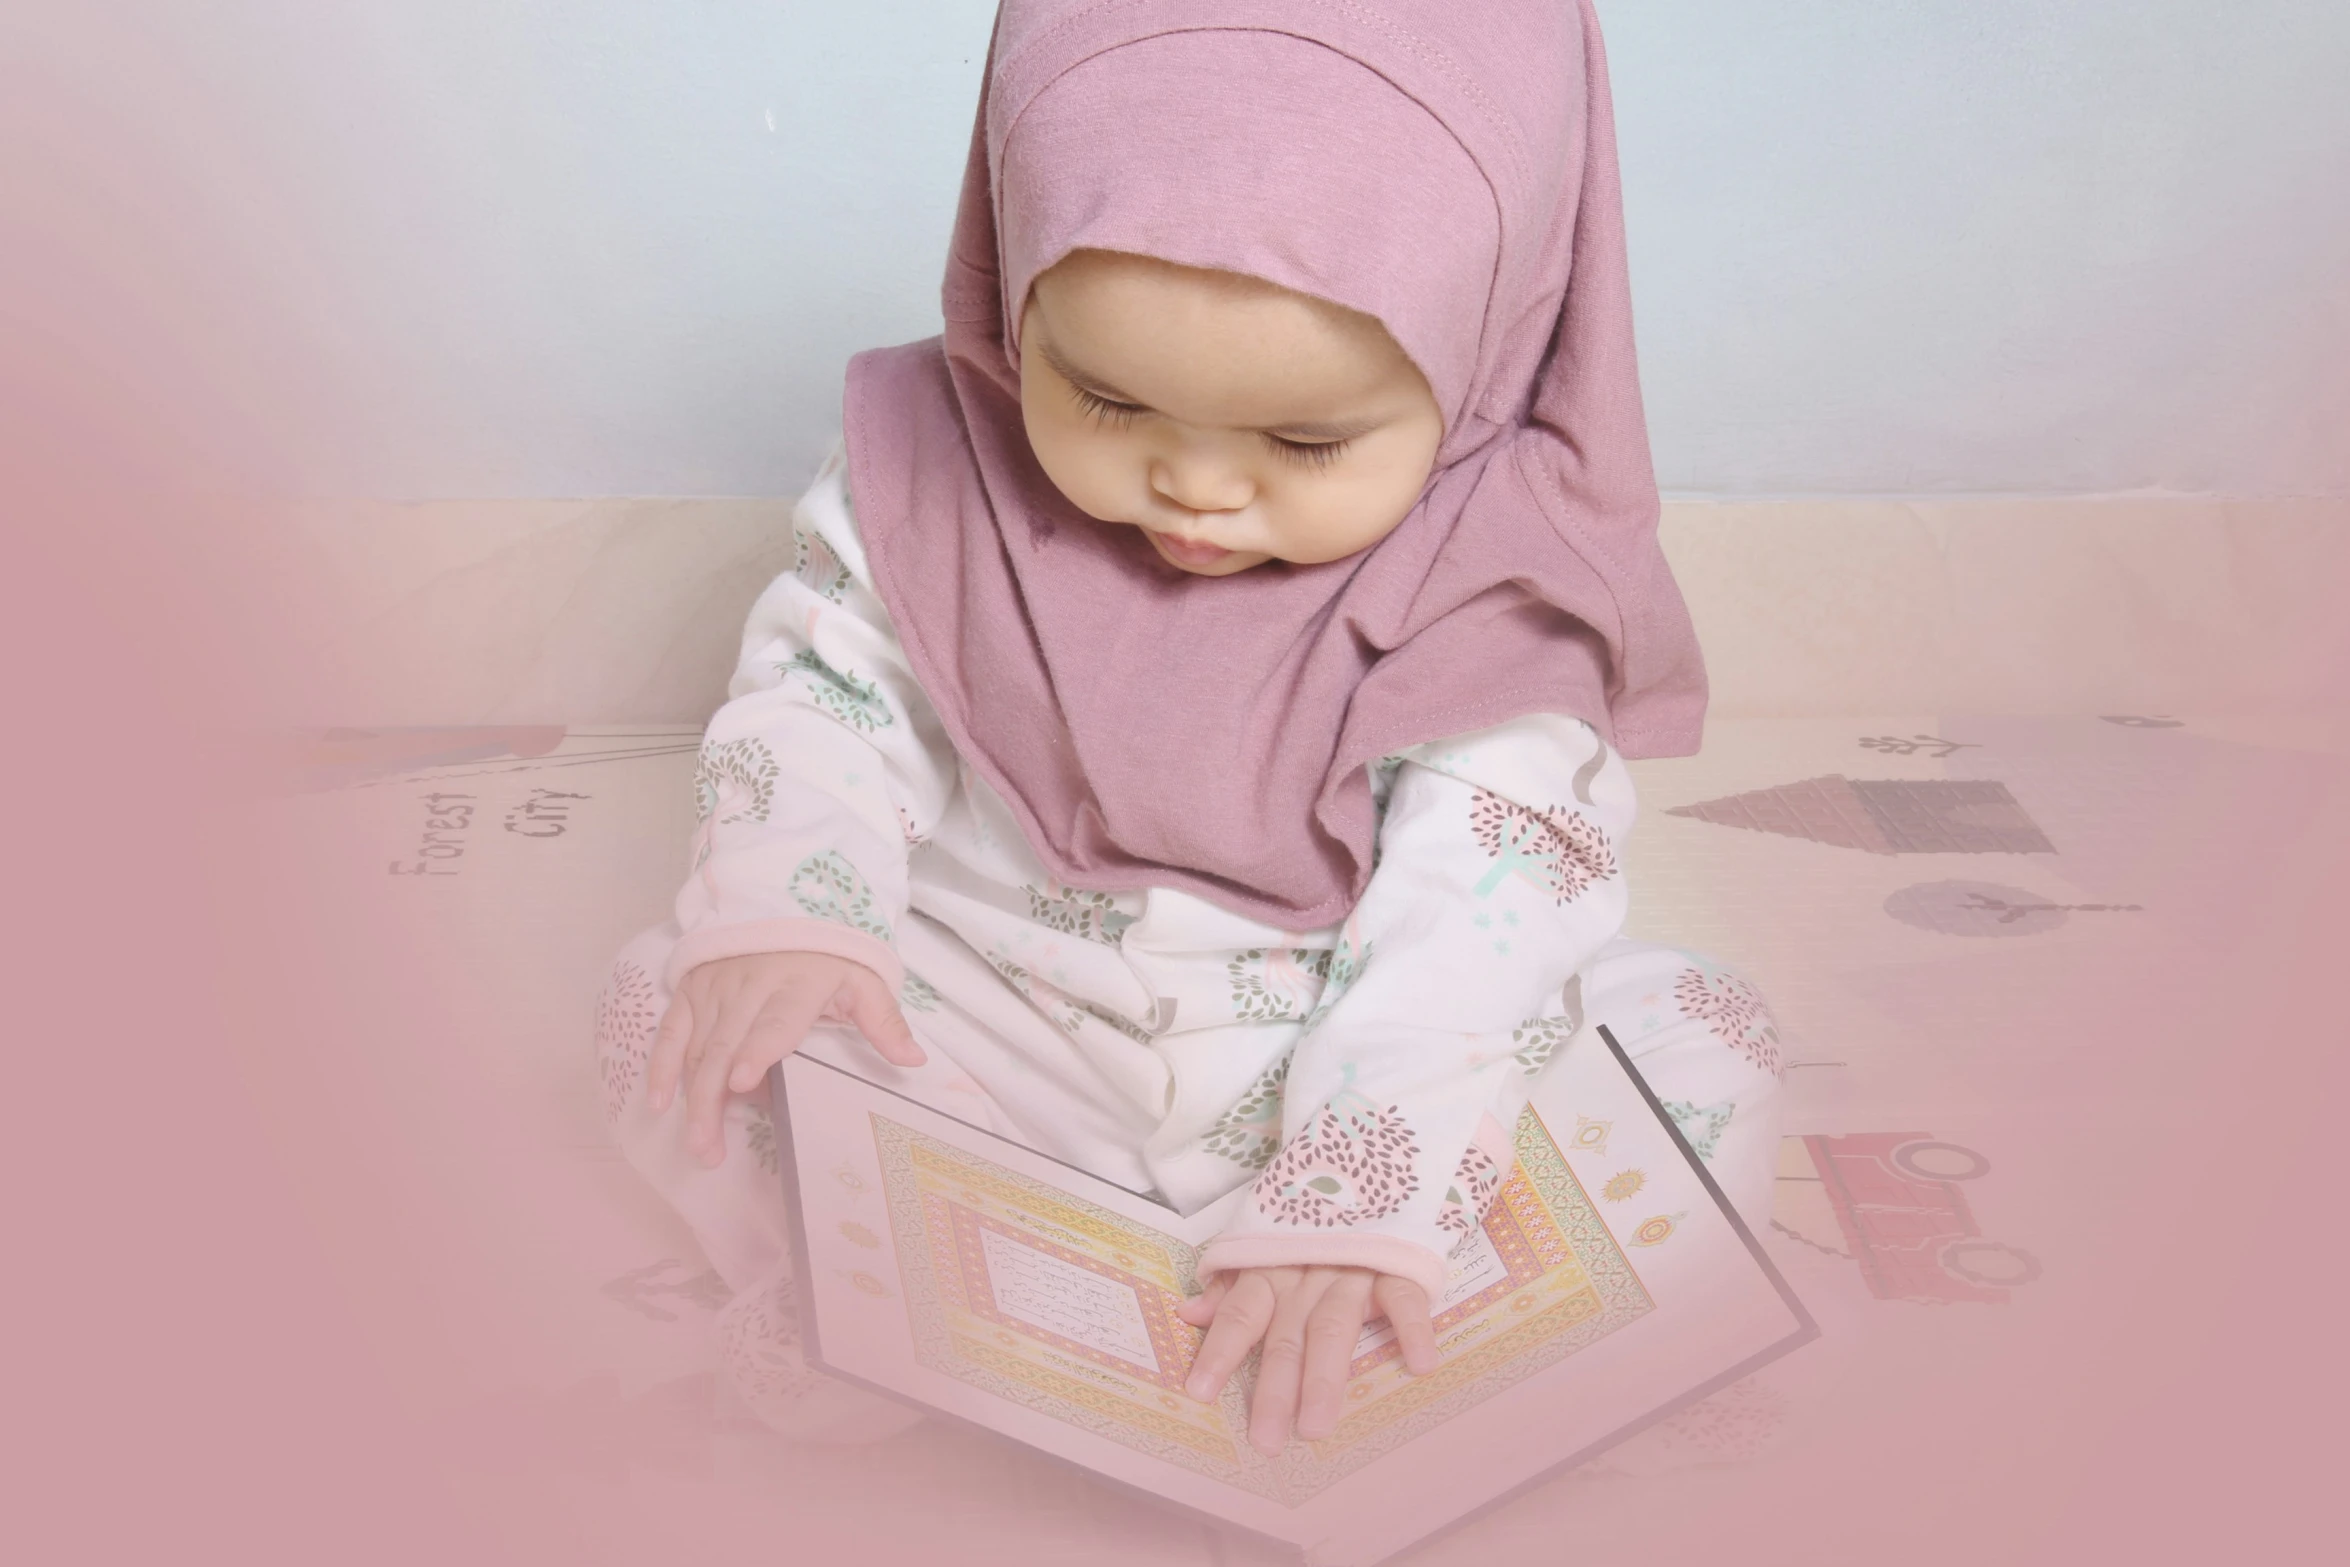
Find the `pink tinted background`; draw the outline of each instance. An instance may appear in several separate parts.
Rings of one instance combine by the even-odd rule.
[[[335,616],[335,587],[272,529],[284,476],[370,439],[368,389],[330,375],[275,308],[305,236],[253,181],[231,115],[137,53],[111,55],[103,94],[70,70],[9,65],[0,118],[0,484],[14,557],[3,624],[16,738],[8,771],[14,1062],[9,1099],[8,1530],[24,1560],[513,1561],[1040,1559],[1021,1522],[1077,1507],[1071,1483],[975,1446],[806,1456],[854,1490],[876,1464],[905,1467],[903,1491],[862,1518],[779,1514],[752,1489],[679,1485],[595,1448],[589,1421],[518,1393],[495,1361],[500,1338],[528,1330],[543,1287],[531,1259],[489,1247],[484,1212],[528,1196],[501,1099],[462,1065],[496,1054],[475,1005],[511,953],[450,950],[373,903],[332,903],[264,803],[300,632]],[[2151,1006],[2085,987],[2043,1015],[2055,1083],[2103,1074],[2111,1100],[2018,1097],[2051,1128],[2096,1217],[2066,1258],[2067,1288],[1973,1342],[1924,1335],[1833,1395],[1837,1415],[1798,1464],[1717,1475],[1693,1509],[1656,1490],[1592,1495],[1533,1535],[1500,1518],[1478,1528],[1530,1560],[1906,1562],[2307,1559],[2321,1549],[2343,1398],[2338,1184],[2346,837],[2336,794],[2309,836],[2243,858],[2286,867],[2275,883],[2241,888],[2240,936],[2173,953]],[[975,1473],[1000,1494],[982,1515],[923,1499],[966,1496]],[[2212,801],[2213,832],[2272,833]]]

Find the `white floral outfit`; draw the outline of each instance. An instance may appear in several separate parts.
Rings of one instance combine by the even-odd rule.
[[[819,950],[868,964],[893,985],[930,1062],[909,1072],[857,1045],[874,1079],[1189,1213],[1248,1184],[1253,1194],[1202,1259],[1203,1272],[1283,1264],[1353,1264],[1401,1275],[1440,1295],[1446,1256],[1507,1174],[1508,1137],[1533,1078],[1559,1051],[1596,1048],[1605,1022],[1751,1223],[1761,1222],[1771,1185],[1779,1063],[1773,1026],[1750,985],[1695,956],[1621,938],[1628,891],[1618,856],[1635,808],[1625,765],[1587,724],[1543,714],[1402,752],[1373,768],[1381,814],[1377,868],[1351,915],[1338,928],[1284,932],[1172,889],[1116,894],[1069,889],[1046,874],[1000,799],[952,750],[872,589],[837,454],[795,511],[796,564],[754,606],[727,704],[710,723],[697,780],[701,821],[675,918],[625,949],[598,1013],[607,1106],[628,1156],[686,1216],[737,1299],[720,1315],[723,1356],[751,1407],[787,1432],[839,1428],[849,1390],[805,1371],[792,1336],[785,1219],[772,1125],[752,1100],[727,1109],[728,1159],[713,1171],[683,1150],[681,1107],[650,1116],[642,1101],[646,1052],[673,985],[697,963],[760,951]]]

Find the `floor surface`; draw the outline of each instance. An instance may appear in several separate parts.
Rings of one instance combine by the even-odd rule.
[[[1644,818],[1629,848],[1634,934],[1704,950],[1755,978],[1775,1008],[1790,1064],[1791,1109],[1769,1249],[1824,1327],[1822,1341],[1605,1457],[1399,1557],[1415,1567],[1498,1560],[1681,1561],[1716,1554],[1731,1520],[1743,1560],[2006,1559],[2114,1534],[2110,1502],[2132,1482],[2100,1468],[2161,1401],[2195,1397],[2201,1361],[2151,1373],[2131,1358],[2188,1330],[2166,1303],[2228,1277],[2229,1221],[2199,1219],[2247,1196],[2204,1172],[2262,1169],[2257,1096],[2227,1096],[2233,1056],[2342,1045],[2350,1025],[2297,1005],[2283,910],[2312,906],[2312,858],[2340,840],[2349,768],[2312,728],[2151,715],[1912,717],[1716,723],[1700,757],[1637,764]],[[501,1286],[451,1288],[419,1309],[463,1322],[449,1414],[545,1450],[555,1492],[591,1514],[600,1496],[775,1522],[783,1560],[910,1557],[947,1526],[962,1560],[1210,1564],[1281,1560],[987,1437],[926,1425],[871,1450],[793,1449],[730,1415],[717,1389],[708,1329],[721,1289],[681,1225],[641,1188],[607,1139],[589,1045],[593,1001],[612,951],[666,909],[692,819],[693,730],[642,728],[340,731],[303,740],[286,811],[324,885],[412,920],[428,946],[438,1003],[468,1026],[416,1035],[381,1065],[376,1089],[465,1195],[471,1264]],[[2235,1018],[2260,1018],[2258,1042],[2232,1035]]]

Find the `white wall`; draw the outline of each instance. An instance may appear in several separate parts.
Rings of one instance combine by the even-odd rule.
[[[1743,495],[2180,490],[2240,495],[2350,492],[2350,0],[1798,0],[1608,0],[1647,384],[1662,478],[1675,492]],[[126,37],[193,83],[210,158],[237,163],[236,189],[269,215],[254,352],[320,365],[366,410],[358,434],[310,453],[310,488],[386,497],[779,494],[805,478],[835,424],[840,366],[853,349],[935,330],[935,291],[993,0],[150,0],[52,13],[39,24],[107,102],[107,37]]]
[[[1602,0],[1614,58],[1646,376],[1661,471],[1671,487],[1731,493],[2182,490],[2245,494],[2350,494],[2350,0]]]

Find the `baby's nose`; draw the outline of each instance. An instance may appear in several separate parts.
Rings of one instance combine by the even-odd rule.
[[[1189,511],[1201,513],[1239,510],[1253,498],[1253,486],[1245,474],[1233,466],[1204,454],[1180,454],[1154,460],[1150,477],[1153,489],[1173,504]]]

